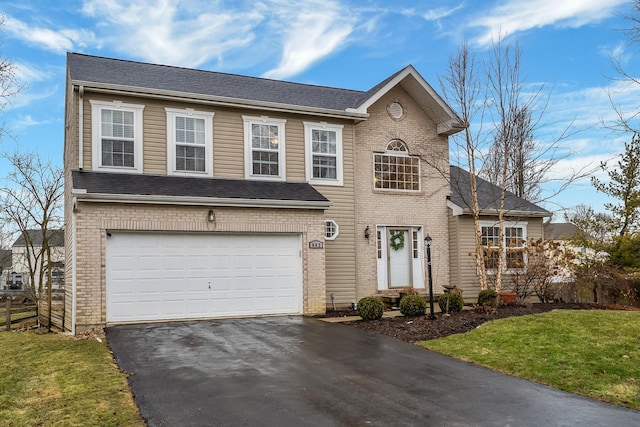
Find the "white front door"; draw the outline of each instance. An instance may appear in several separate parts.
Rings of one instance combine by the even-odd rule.
[[[388,228],[388,257],[389,279],[389,287],[408,287],[412,286],[412,243],[411,236],[408,229],[400,229]]]

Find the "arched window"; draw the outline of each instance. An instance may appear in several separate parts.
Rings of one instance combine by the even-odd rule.
[[[410,155],[407,147],[405,143],[397,138],[388,142],[385,153],[374,153],[374,183],[375,189],[387,190],[414,191],[420,191],[420,162],[418,157]]]

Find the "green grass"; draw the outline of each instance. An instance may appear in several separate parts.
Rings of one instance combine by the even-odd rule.
[[[640,312],[588,310],[555,310],[549,313],[503,319],[490,322],[471,332],[419,343],[423,347],[496,370],[564,390],[640,411]]]
[[[145,426],[133,401],[125,375],[119,371],[112,358],[105,343],[94,340],[75,340],[69,337],[54,334],[38,335],[32,332],[17,333],[13,332],[0,332],[0,426]]]

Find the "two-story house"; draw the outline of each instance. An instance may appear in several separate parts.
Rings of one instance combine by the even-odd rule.
[[[23,289],[30,287],[37,288],[41,262],[42,262],[46,270],[42,272],[45,285],[47,278],[47,257],[43,249],[43,232],[38,229],[29,229],[19,234],[12,246],[10,253],[11,257],[10,268],[6,275],[6,283],[8,288]],[[53,289],[60,289],[63,285],[63,277],[65,257],[64,230],[60,229],[48,230],[46,235],[51,253],[51,268],[53,284]],[[30,273],[32,269],[36,283],[32,283]]]
[[[67,78],[65,136],[66,306],[65,329],[75,331],[109,323],[273,314],[319,314],[331,305],[346,306],[365,296],[407,286],[425,288],[424,237],[432,236],[434,284],[438,291],[449,282],[448,179],[448,136],[463,128],[459,118],[413,67],[408,66],[365,92],[113,59],[73,53],[67,55]]]

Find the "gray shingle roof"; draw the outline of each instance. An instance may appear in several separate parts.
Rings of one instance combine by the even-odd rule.
[[[544,225],[544,234],[545,238],[553,240],[567,240],[572,238],[579,230],[574,224],[570,223],[548,223]]]
[[[49,242],[49,246],[54,247],[60,247],[64,246],[64,230],[57,230],[48,230]],[[30,240],[34,246],[41,246],[43,241],[43,235],[41,230],[27,230],[26,232],[28,235]],[[24,234],[20,234],[12,246],[25,246],[26,242]]]
[[[450,182],[451,192],[450,201],[459,207],[465,210],[469,209],[471,205],[470,174],[469,172],[456,166],[450,166]],[[479,177],[477,177],[478,193],[478,202],[482,213],[487,214],[493,214],[499,209],[501,188]],[[543,217],[550,216],[550,212],[536,205],[509,192],[505,194],[505,211],[511,214],[526,214],[532,216]]]
[[[368,92],[320,86],[215,72],[107,58],[75,53],[67,53],[67,63],[71,80],[75,82],[89,82],[157,90],[169,91],[246,100],[269,102],[291,105],[344,111],[349,108],[356,108],[369,97]]]
[[[140,196],[156,196],[197,197],[248,200],[292,201],[330,203],[325,197],[308,183],[292,182],[280,182],[232,179],[210,178],[199,178],[141,174],[125,174],[83,171],[72,171],[73,190],[84,189],[87,193]]]

